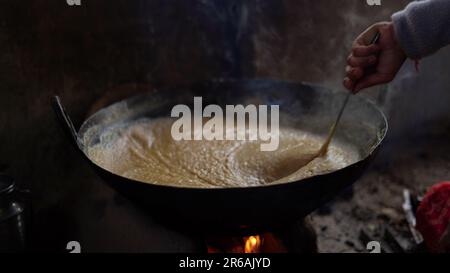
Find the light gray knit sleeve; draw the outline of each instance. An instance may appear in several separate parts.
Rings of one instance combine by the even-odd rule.
[[[408,57],[415,59],[421,58],[431,54],[450,43],[450,0],[425,0],[410,3],[404,10],[393,14],[392,18],[396,34],[403,49]]]

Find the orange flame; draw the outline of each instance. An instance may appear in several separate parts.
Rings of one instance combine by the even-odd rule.
[[[260,236],[258,235],[254,236],[250,236],[246,238],[244,252],[247,253],[258,253],[260,252],[261,240]]]

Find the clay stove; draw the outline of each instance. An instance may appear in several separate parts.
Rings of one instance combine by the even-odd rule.
[[[317,253],[316,233],[308,220],[304,219],[298,221],[293,224],[280,228],[269,230],[271,231],[263,231],[253,234],[248,234],[245,236],[229,234],[211,235],[205,236],[206,251],[209,253],[291,253]]]

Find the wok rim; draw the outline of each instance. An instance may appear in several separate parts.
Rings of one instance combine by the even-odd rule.
[[[164,185],[141,181],[126,177],[110,171],[99,165],[89,157],[81,147],[77,147],[83,155],[91,164],[105,172],[118,177],[129,182],[133,182],[152,187],[163,189],[196,191],[208,192],[212,191],[216,192],[220,191],[224,192],[228,191],[245,190],[260,190],[272,187],[273,188],[288,185],[295,183],[303,183],[312,182],[321,178],[337,172],[345,171],[358,165],[372,157],[380,147],[386,136],[389,129],[389,126],[387,118],[383,111],[373,102],[367,98],[354,96],[353,98],[366,103],[375,109],[380,115],[384,126],[378,131],[383,133],[378,138],[376,142],[370,147],[370,151],[365,156],[349,165],[336,170],[298,180],[275,183],[270,182],[262,185],[219,187],[208,188],[192,187],[187,187],[171,185]],[[344,95],[344,93],[317,84],[304,81],[297,81],[257,78],[231,79],[223,79],[218,79],[202,82],[203,84],[214,83],[233,83],[258,81],[265,82],[269,81],[275,83],[308,86],[317,89],[325,89],[329,92],[334,94],[343,93],[338,96]],[[86,129],[85,127],[91,119],[110,108],[129,100],[148,94],[149,92],[144,92],[113,103],[98,110],[85,119],[77,132],[78,135]],[[155,89],[151,92],[161,92],[176,88],[176,86],[162,89]],[[80,141],[84,144],[82,138]]]

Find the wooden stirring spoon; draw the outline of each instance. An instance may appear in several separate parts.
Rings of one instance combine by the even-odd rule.
[[[344,111],[352,94],[351,92],[348,92],[340,109],[338,113],[337,117],[335,121],[330,128],[328,135],[325,141],[317,152],[305,155],[303,155],[300,165],[296,171],[287,177],[291,177],[315,159],[319,157],[323,157],[327,154],[329,146],[335,134],[337,126],[340,121]],[[378,31],[375,36],[372,38],[371,45],[377,43],[380,37],[380,33]]]
[[[330,143],[335,133],[338,124],[347,105],[350,97],[353,94],[349,91],[345,99],[343,104],[340,109],[337,117],[335,121],[331,127],[329,131],[329,133],[326,140],[319,151],[316,157],[322,156],[326,155]],[[378,31],[375,36],[372,38],[371,45],[377,43],[380,37],[380,33]]]

